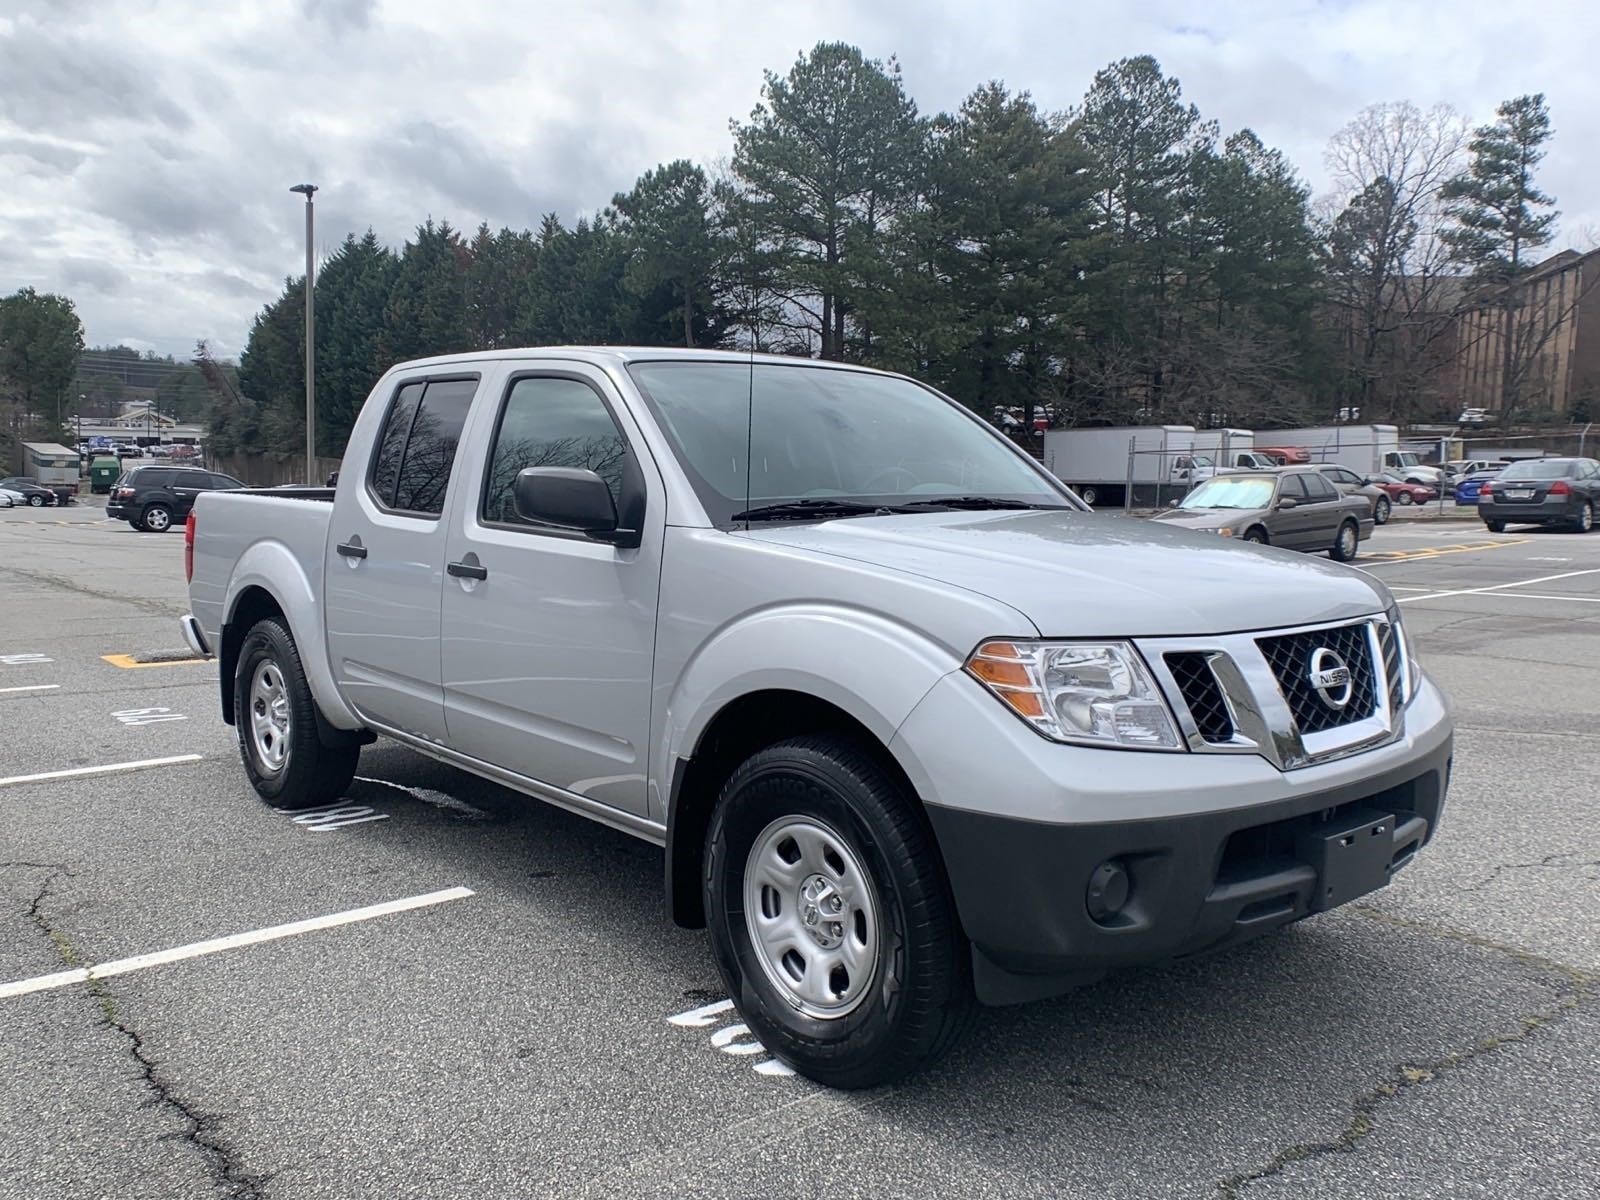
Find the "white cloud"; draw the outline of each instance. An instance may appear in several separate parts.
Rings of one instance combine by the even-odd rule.
[[[125,340],[185,355],[200,336],[236,354],[256,311],[301,264],[302,208],[287,186],[306,178],[317,182],[318,242],[324,252],[367,225],[395,244],[428,215],[469,229],[479,221],[531,228],[547,210],[566,218],[598,208],[649,166],[680,156],[709,163],[729,153],[728,119],[743,119],[758,99],[762,68],[782,72],[818,39],[851,40],[873,57],[899,56],[909,89],[925,113],[953,107],[980,82],[997,77],[1055,110],[1077,103],[1097,69],[1120,57],[1151,52],[1225,132],[1248,125],[1320,188],[1325,140],[1368,102],[1452,102],[1478,124],[1500,100],[1526,91],[1546,91],[1557,131],[1540,182],[1559,199],[1567,242],[1600,225],[1591,149],[1600,143],[1600,86],[1587,60],[1600,37],[1600,7],[1572,0],[1546,5],[1537,16],[1490,0],[1458,0],[1446,9],[1429,0],[1159,0],[1114,6],[1042,5],[1014,0],[889,0],[758,6],[724,0],[599,0],[583,5],[521,5],[489,0],[256,0],[205,9],[179,0],[12,0],[0,36],[0,292],[27,284],[73,295],[94,343]]]

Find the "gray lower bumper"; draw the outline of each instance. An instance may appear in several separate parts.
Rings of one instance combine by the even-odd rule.
[[[192,615],[186,613],[180,620],[181,626],[186,643],[193,652],[202,657],[212,657],[212,652],[198,623]]]

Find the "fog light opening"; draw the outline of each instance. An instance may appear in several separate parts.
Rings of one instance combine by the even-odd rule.
[[[1118,860],[1113,859],[1102,863],[1092,872],[1087,885],[1085,901],[1088,914],[1096,923],[1104,925],[1115,923],[1128,903],[1131,893],[1131,879],[1124,865]]]

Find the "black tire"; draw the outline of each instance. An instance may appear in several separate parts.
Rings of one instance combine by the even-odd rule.
[[[278,808],[297,809],[329,803],[344,795],[354,776],[360,755],[360,746],[330,748],[322,743],[318,734],[315,705],[292,635],[280,620],[268,618],[254,624],[241,644],[233,686],[235,728],[246,775],[259,796]],[[267,663],[278,674],[287,705],[288,722],[282,738],[286,746],[281,764],[272,765],[258,747],[251,716],[252,702],[251,690],[258,668]]]
[[[1329,551],[1330,558],[1336,562],[1348,562],[1356,558],[1359,551],[1359,527],[1356,521],[1348,520],[1341,524],[1337,532],[1334,544]]]
[[[1097,490],[1091,486],[1078,489],[1078,495],[1087,505],[1094,506],[1098,498]]]
[[[1410,506],[1415,502],[1413,497],[1410,492],[1402,492],[1399,496],[1399,503],[1403,506]]]
[[[1498,534],[1505,531],[1507,523],[1503,520],[1487,520],[1485,523],[1489,532]]]
[[[138,527],[148,532],[157,533],[167,532],[172,526],[173,516],[171,508],[160,503],[147,506],[141,514]]]
[[[142,531],[142,527],[140,521],[136,519],[132,519],[127,522],[130,526],[130,527],[136,531]]]
[[[44,498],[36,494],[30,496],[28,502],[31,507],[39,508],[44,506]]]
[[[1254,526],[1247,530],[1241,540],[1254,544],[1269,545],[1271,541],[1267,532],[1262,526]]]
[[[1387,524],[1392,514],[1392,506],[1390,500],[1386,497],[1380,497],[1374,505],[1374,523],[1379,526]]]
[[[1578,514],[1573,523],[1574,532],[1586,533],[1594,528],[1594,506],[1592,502],[1586,500],[1580,505]]]
[[[935,841],[916,805],[876,759],[843,737],[811,736],[784,741],[764,749],[739,766],[723,788],[707,834],[703,886],[711,942],[723,983],[750,1029],[771,1052],[814,1081],[844,1089],[872,1087],[897,1080],[935,1061],[957,1041],[974,1008],[969,946],[961,930]],[[745,914],[745,878],[753,847],[774,824],[790,816],[825,828],[861,865],[873,897],[879,930],[871,952],[876,965],[856,1006],[837,1016],[808,1016],[768,975]]]

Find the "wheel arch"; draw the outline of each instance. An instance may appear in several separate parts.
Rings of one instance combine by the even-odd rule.
[[[911,799],[918,795],[907,772],[884,741],[864,721],[833,702],[809,692],[787,688],[770,688],[746,693],[726,702],[711,718],[688,754],[674,759],[669,790],[665,864],[666,897],[670,918],[682,928],[703,928],[706,922],[702,889],[705,837],[720,791],[735,768],[762,748],[792,737],[822,734],[838,735],[872,756]],[[919,802],[916,811],[926,821]]]

